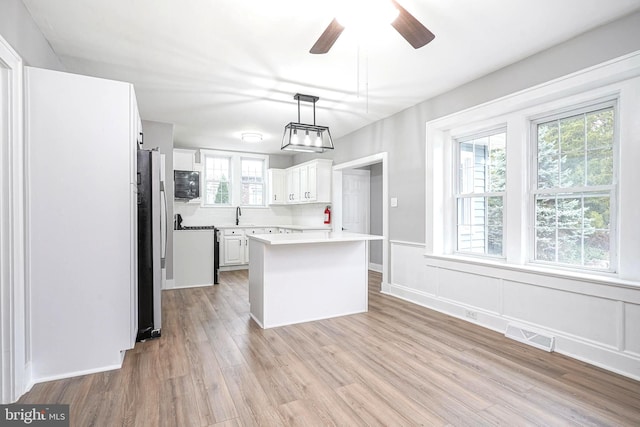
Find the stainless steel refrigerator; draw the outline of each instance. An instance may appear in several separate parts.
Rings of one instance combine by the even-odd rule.
[[[156,150],[138,150],[137,157],[138,221],[138,326],[137,341],[159,337],[161,333],[161,309],[162,269],[166,252],[166,197],[161,179],[161,162],[160,153]]]

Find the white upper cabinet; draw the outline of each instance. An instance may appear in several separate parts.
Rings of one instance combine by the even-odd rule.
[[[199,164],[196,163],[196,150],[182,149],[174,149],[173,154],[173,164],[174,170],[183,170],[190,171],[199,170]]]
[[[331,203],[331,170],[332,160],[314,160],[294,167],[298,172],[298,201],[302,203]]]
[[[287,203],[298,203],[300,200],[300,167],[293,167],[286,170],[287,188],[288,197],[287,198]]]
[[[285,169],[268,169],[269,201],[269,205],[290,204],[315,203],[331,203],[331,174],[332,160],[317,159],[307,162]]]
[[[269,204],[274,205],[282,204],[286,204],[287,200],[286,171],[283,169],[268,169],[269,195]]]

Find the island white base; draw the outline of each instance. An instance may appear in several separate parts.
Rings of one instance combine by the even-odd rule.
[[[368,301],[367,242],[363,240],[319,243],[307,243],[272,245],[250,238],[249,286],[250,316],[263,328],[268,328],[364,312],[368,310]]]

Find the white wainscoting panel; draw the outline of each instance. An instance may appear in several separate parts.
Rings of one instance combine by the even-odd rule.
[[[632,304],[624,304],[624,314],[623,321],[626,326],[624,330],[625,331],[624,338],[625,344],[623,348],[626,352],[634,354],[640,358],[640,305]]]
[[[470,274],[464,272],[445,269],[440,269],[439,297],[458,303],[475,307],[491,312],[498,313],[500,308],[499,305],[500,280],[494,277],[485,276]]]
[[[564,333],[613,347],[617,345],[617,301],[581,294],[563,291],[530,284],[505,281],[504,288],[504,315],[550,330],[560,329]]]
[[[424,244],[408,242],[391,241],[391,265],[397,267],[391,269],[391,276],[390,283],[402,284],[412,289],[429,294],[435,295],[436,291],[436,281],[433,276],[427,278],[426,269],[416,269],[415,266],[424,264],[424,259],[423,255],[425,250]]]
[[[516,323],[556,337],[555,351],[627,376],[640,381],[640,287],[613,281],[545,274],[533,268],[516,269],[505,266],[449,257],[425,256],[424,244],[408,242],[391,241],[390,283],[383,292],[503,333],[508,323]]]

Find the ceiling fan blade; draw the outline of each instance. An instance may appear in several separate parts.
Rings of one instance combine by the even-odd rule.
[[[310,54],[324,54],[328,52],[340,35],[345,28],[334,18],[310,50]]]
[[[391,24],[400,34],[404,38],[416,49],[417,49],[425,45],[434,39],[435,35],[429,30],[395,0],[391,0],[394,6],[398,9],[399,13],[398,17]]]

